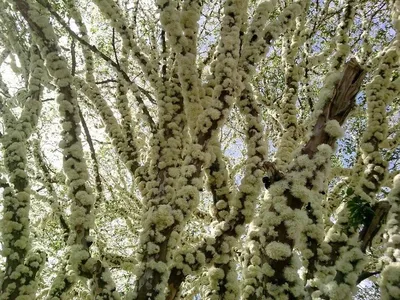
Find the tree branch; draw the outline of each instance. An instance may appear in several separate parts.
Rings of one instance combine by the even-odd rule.
[[[77,35],[66,23],[62,18],[54,9],[47,0],[37,0],[41,5],[49,10],[49,11],[55,18],[71,36],[85,46],[98,55],[105,61],[115,68],[122,76],[126,81],[132,85],[132,90],[136,90],[138,89],[136,85],[129,77],[127,73],[123,71],[119,64],[107,56],[102,52],[95,46],[90,44],[85,40]],[[136,99],[138,102],[149,122],[150,128],[155,128],[154,122],[147,107],[143,102],[142,98],[135,93]]]
[[[384,224],[387,218],[387,216],[391,207],[390,203],[387,201],[378,201],[372,208],[374,212],[372,219],[369,224],[365,224],[364,227],[359,234],[359,239],[361,242],[361,250],[365,253],[367,247],[371,245],[372,241],[381,228],[382,224]]]
[[[364,271],[366,272],[362,272],[358,277],[357,281],[357,285],[359,284],[366,279],[367,279],[375,275],[377,275],[381,273],[381,271],[368,272]]]

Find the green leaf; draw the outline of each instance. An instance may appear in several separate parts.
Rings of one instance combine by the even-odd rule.
[[[347,206],[349,210],[349,226],[356,228],[357,228],[361,225],[365,225],[364,226],[368,225],[372,218],[374,214],[374,212],[369,202],[363,199],[360,196],[356,195],[354,197],[347,201]],[[355,191],[351,191],[352,194]]]
[[[354,194],[354,190],[350,187],[349,186],[346,190],[346,196],[350,196]]]

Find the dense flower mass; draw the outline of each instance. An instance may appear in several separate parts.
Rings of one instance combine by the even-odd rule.
[[[400,109],[400,1],[310,0],[281,1],[271,0],[226,0],[222,1],[168,0],[145,1],[105,0],[0,0],[0,193],[0,299],[232,299],[352,299],[357,292],[357,285],[368,279],[378,282],[382,299],[400,299],[400,191]]]

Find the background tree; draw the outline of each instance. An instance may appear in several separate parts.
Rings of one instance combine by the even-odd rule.
[[[1,221],[0,299],[351,299],[362,281],[377,275],[383,299],[400,299],[399,197],[400,193],[399,158],[400,149],[399,102],[400,1],[329,1],[264,1],[228,0],[224,1],[166,0],[150,1],[0,0],[0,94],[2,161],[0,165]]]

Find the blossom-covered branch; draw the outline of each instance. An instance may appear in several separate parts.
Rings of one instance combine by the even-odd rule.
[[[9,174],[9,181],[12,185],[5,187],[3,193],[4,200],[3,205],[3,217],[1,221],[2,238],[2,254],[6,259],[4,276],[1,281],[1,294],[0,299],[16,299],[20,297],[34,297],[37,287],[37,280],[36,276],[43,266],[47,255],[43,252],[33,253],[31,247],[30,224],[29,218],[31,193],[27,171],[27,162],[26,153],[28,145],[27,141],[35,129],[41,111],[42,79],[44,68],[43,61],[37,47],[33,45],[30,52],[30,59],[28,93],[24,107],[19,118],[15,117],[13,113],[0,98],[0,106],[6,130],[5,135],[1,137],[4,151],[4,164]]]
[[[91,243],[89,230],[93,225],[93,215],[91,211],[94,200],[91,189],[87,184],[88,176],[80,138],[79,116],[76,103],[76,93],[72,88],[72,77],[68,69],[65,59],[59,55],[59,50],[54,32],[51,27],[47,16],[40,14],[40,10],[34,2],[24,2],[17,0],[14,5],[28,23],[35,36],[42,55],[45,61],[49,72],[53,77],[58,88],[58,94],[59,111],[62,118],[62,131],[63,141],[59,144],[63,151],[63,166],[69,187],[69,196],[72,201],[70,223],[71,230],[68,241],[70,249],[69,263],[75,275],[93,279],[92,291],[95,296],[107,297],[109,299],[119,299],[107,269],[100,261],[91,257],[89,250]]]
[[[327,170],[326,168],[336,140],[342,133],[341,127],[354,105],[356,95],[364,77],[364,72],[355,60],[351,60],[346,66],[341,78],[334,82],[332,87],[331,98],[327,98],[323,110],[318,118],[311,137],[292,164],[289,171],[283,179],[273,184],[269,189],[269,197],[263,209],[267,211],[253,221],[250,235],[251,243],[247,260],[247,271],[245,278],[248,299],[265,292],[273,297],[289,293],[293,299],[300,297],[303,292],[303,286],[297,275],[298,263],[292,249],[296,247],[300,249],[306,261],[312,259],[317,255],[317,247],[322,242],[323,234],[321,207],[321,194],[324,190],[324,180]],[[302,237],[298,232],[304,230],[306,235]],[[300,209],[304,206],[306,207],[307,215]]]
[[[400,257],[399,253],[400,249],[400,241],[399,243],[400,235],[400,175],[397,175],[394,179],[393,187],[389,197],[391,204],[391,209],[389,215],[387,224],[388,228],[388,242],[386,246],[386,255],[385,260],[387,260],[387,264],[382,273],[382,279],[381,283],[382,291],[382,299],[385,300],[400,298]]]

